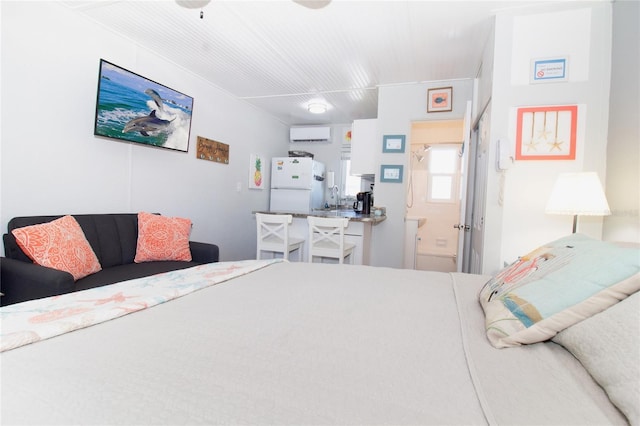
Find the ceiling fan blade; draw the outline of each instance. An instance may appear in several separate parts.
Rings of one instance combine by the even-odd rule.
[[[195,9],[202,8],[208,4],[212,0],[175,0],[178,5],[185,8],[191,9]]]
[[[319,9],[327,6],[331,1],[332,0],[291,0],[294,2],[305,7],[312,9]]]

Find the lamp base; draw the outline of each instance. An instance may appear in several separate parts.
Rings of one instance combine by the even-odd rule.
[[[578,215],[574,215],[573,220],[573,232],[575,235],[577,228],[577,221]]]

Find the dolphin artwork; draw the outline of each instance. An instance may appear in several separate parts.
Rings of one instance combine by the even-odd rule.
[[[133,132],[138,132],[144,136],[150,136],[150,133],[154,133],[166,130],[173,120],[164,120],[156,117],[156,112],[154,109],[149,115],[133,119],[126,123],[122,132],[124,133]]]
[[[144,93],[151,97],[157,106],[159,111],[163,111],[163,104],[162,99],[158,93],[154,90],[149,88],[144,91]]]

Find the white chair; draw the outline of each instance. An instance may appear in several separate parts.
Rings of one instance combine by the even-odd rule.
[[[344,259],[349,255],[349,263],[353,263],[353,251],[356,244],[345,242],[344,234],[345,229],[348,225],[349,219],[337,217],[331,218],[324,217],[308,216],[307,218],[309,226],[309,237],[308,262],[313,262],[314,256],[333,258],[337,258],[339,264],[344,263]]]
[[[257,250],[256,259],[262,259],[261,255],[263,251],[269,251],[274,253],[282,253],[284,259],[289,259],[289,253],[298,249],[298,261],[302,261],[302,246],[304,243],[304,239],[291,237],[289,235],[289,225],[292,221],[292,215],[256,213],[257,233]]]

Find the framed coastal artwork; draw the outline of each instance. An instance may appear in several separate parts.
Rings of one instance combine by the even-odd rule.
[[[405,149],[405,143],[406,139],[405,135],[383,135],[383,153],[404,153]]]
[[[189,143],[193,105],[193,98],[107,61],[101,58],[99,69],[97,97],[94,128],[94,135],[152,146],[187,152]]]
[[[442,87],[440,88],[432,88],[427,90],[427,113],[438,112],[447,112],[452,111],[452,87]]]
[[[403,165],[381,165],[380,182],[396,183],[402,183],[403,177]]]
[[[577,105],[567,105],[565,106],[518,107],[517,113],[516,146],[515,160],[576,160],[577,109]]]

